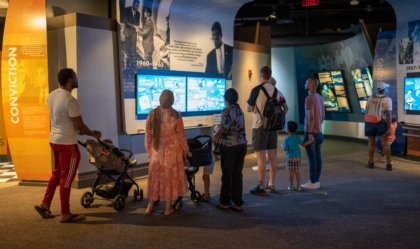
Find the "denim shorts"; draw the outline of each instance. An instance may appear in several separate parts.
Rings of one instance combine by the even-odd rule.
[[[388,130],[388,125],[384,119],[383,119],[378,123],[371,123],[365,122],[365,136],[371,137],[382,136],[386,135],[386,134]]]

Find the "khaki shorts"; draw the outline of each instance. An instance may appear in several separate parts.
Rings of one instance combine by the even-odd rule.
[[[277,131],[265,131],[261,125],[258,129],[253,128],[252,131],[252,149],[256,151],[265,150],[277,149],[278,133]]]

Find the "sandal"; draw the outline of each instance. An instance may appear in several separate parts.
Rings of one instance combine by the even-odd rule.
[[[233,205],[234,206],[230,206],[229,209],[236,212],[242,212],[243,210],[243,208],[239,206]]]
[[[205,195],[201,196],[200,202],[208,203],[210,200],[210,194],[208,197],[204,197],[204,196]]]
[[[40,206],[34,206],[35,210],[40,214],[42,218],[47,219],[55,218],[55,215],[52,215],[50,210],[49,209],[45,209]]]
[[[64,220],[60,220],[60,223],[65,223],[76,222],[86,220],[86,217],[83,215],[76,214],[72,214],[68,219]]]
[[[229,206],[225,206],[219,203],[219,205],[218,203],[216,207],[219,209],[226,210],[230,209],[229,208]]]

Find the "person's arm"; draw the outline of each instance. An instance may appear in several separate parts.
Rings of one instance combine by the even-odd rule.
[[[146,150],[148,154],[150,154],[152,147],[153,140],[151,132],[150,133],[152,122],[151,124],[153,117],[153,113],[155,109],[151,110],[153,111],[150,111],[147,117],[145,127],[145,132],[144,145]]]
[[[308,97],[305,100],[305,116],[307,119],[306,127],[305,128],[306,133],[308,133],[308,140],[312,140],[313,138],[311,133],[313,132],[314,124],[315,122],[314,109],[312,101],[310,101]]]
[[[258,95],[260,89],[256,87],[252,89],[248,100],[247,99],[246,111],[249,112],[254,112],[255,110],[256,102]]]
[[[287,103],[286,102],[282,104],[284,115],[286,116],[287,113],[289,109]]]
[[[148,35],[151,31],[152,30],[152,26],[151,21],[150,21],[146,22],[146,23],[143,29],[144,30],[137,29],[141,32],[139,32],[142,37],[144,37],[148,36]]]
[[[184,125],[181,115],[179,113],[179,118],[177,119],[176,130],[177,137],[181,145],[184,158],[185,160],[187,157],[187,155],[189,151],[189,148],[186,137]]]
[[[251,106],[251,105],[247,103],[246,108],[247,112],[254,112],[255,106]]]
[[[277,98],[283,109],[283,112],[286,117],[286,115],[289,109],[285,98],[282,92],[278,90],[277,91]],[[272,79],[275,81],[275,80],[273,77]]]
[[[314,141],[314,139],[312,135],[311,135],[307,141],[300,143],[301,146],[305,147],[313,143]]]
[[[224,109],[221,116],[221,125],[219,129],[214,136],[214,143],[216,143],[216,144],[221,142],[221,137],[224,133],[228,131],[231,123],[231,120],[229,112],[230,109],[228,107]]]
[[[84,135],[88,135],[94,137],[98,139],[101,138],[101,132],[94,130],[93,131],[88,128],[84,123],[81,116],[79,115],[80,116],[72,117],[71,118],[75,126],[79,131],[81,133]]]
[[[392,109],[392,100],[390,98],[386,98],[387,102],[387,107],[384,113],[385,117],[385,120],[388,125],[388,129],[387,133],[388,135],[391,131],[391,125]]]
[[[286,138],[283,143],[282,142],[281,146],[284,151],[288,151],[289,150],[288,147],[288,141]]]
[[[101,132],[93,130],[93,131],[88,128],[83,121],[82,117],[81,117],[79,104],[75,98],[71,98],[66,104],[67,110],[68,110],[68,114],[70,117],[74,125],[81,135],[88,135],[94,137],[98,139],[101,137]]]

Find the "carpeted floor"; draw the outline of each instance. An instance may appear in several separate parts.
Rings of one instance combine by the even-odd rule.
[[[80,203],[80,198],[88,189],[73,189],[71,196],[71,212],[85,214],[87,219],[81,223],[59,224],[59,218],[44,220],[35,211],[33,206],[39,204],[46,187],[19,186],[15,183],[0,184],[0,195],[2,199],[0,218],[0,248],[420,248],[420,163],[406,160],[402,158],[393,158],[394,171],[390,172],[385,170],[385,164],[379,156],[374,170],[366,168],[367,156],[365,144],[333,139],[326,139],[323,148],[323,158],[324,162],[320,189],[301,192],[287,191],[288,174],[284,166],[284,152],[278,150],[279,157],[276,186],[278,192],[267,196],[255,196],[249,194],[249,190],[255,186],[258,180],[257,173],[250,169],[257,163],[254,154],[247,155],[244,173],[244,209],[242,213],[221,210],[216,208],[220,186],[220,162],[216,162],[215,171],[211,178],[211,203],[193,204],[188,196],[183,198],[183,207],[170,216],[163,215],[164,204],[160,203],[152,215],[144,215],[147,200],[134,202],[131,194],[128,198],[124,210],[116,212],[109,201],[97,200],[88,208],[83,208]],[[302,182],[306,182],[308,178],[307,157],[302,149]],[[59,214],[59,195],[58,190],[51,210],[55,214]],[[202,192],[201,170],[196,175],[196,188]],[[143,178],[136,181],[145,192],[147,178]],[[279,145],[284,137],[280,135]]]

